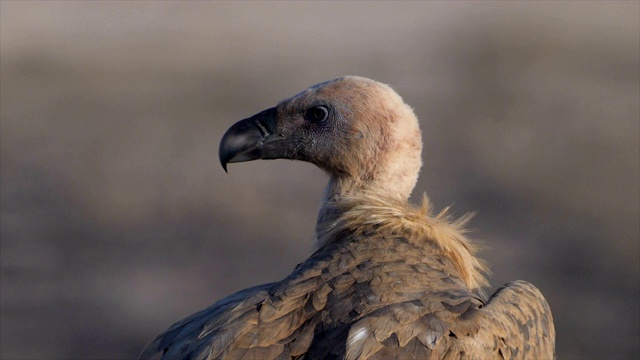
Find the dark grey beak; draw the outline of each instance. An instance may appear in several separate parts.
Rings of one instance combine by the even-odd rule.
[[[227,164],[261,159],[270,159],[282,157],[283,153],[279,143],[285,140],[283,136],[276,134],[276,108],[274,107],[263,111],[249,118],[239,121],[230,127],[223,136],[219,148],[219,158],[222,166],[227,172]]]

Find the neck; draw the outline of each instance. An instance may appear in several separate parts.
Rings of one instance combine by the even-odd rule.
[[[324,231],[324,229],[334,222],[344,213],[345,209],[339,206],[337,206],[346,195],[356,193],[360,193],[365,190],[352,179],[344,178],[332,176],[324,191],[321,207],[318,216],[316,227],[316,233],[319,237]]]
[[[320,235],[326,232],[326,229],[336,222],[349,208],[344,206],[344,201],[345,197],[366,199],[368,195],[385,194],[385,201],[391,203],[406,204],[415,180],[409,179],[394,179],[397,180],[407,180],[413,184],[409,187],[404,186],[400,187],[397,183],[387,181],[386,177],[364,181],[356,178],[348,177],[331,176],[328,184],[324,191],[321,207],[318,216],[316,227],[316,233],[320,238]]]

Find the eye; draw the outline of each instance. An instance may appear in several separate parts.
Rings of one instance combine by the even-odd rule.
[[[324,122],[327,119],[328,115],[328,111],[326,107],[322,106],[316,106],[307,110],[304,117],[306,120],[311,122],[318,123]]]

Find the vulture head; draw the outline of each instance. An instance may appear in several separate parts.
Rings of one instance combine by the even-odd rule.
[[[389,200],[406,201],[415,186],[421,164],[422,141],[417,119],[412,110],[391,87],[367,78],[352,76],[344,76],[315,85],[286,100],[275,106],[234,124],[223,136],[219,151],[220,162],[225,169],[228,163],[240,162],[261,159],[287,159],[311,162],[330,175],[330,181],[325,194],[325,201],[338,200],[341,196],[371,193],[383,196]]]

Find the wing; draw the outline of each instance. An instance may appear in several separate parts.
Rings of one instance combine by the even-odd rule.
[[[459,322],[459,328],[452,327],[452,335],[459,337],[448,351],[452,358],[460,358],[464,355],[474,358],[519,359],[555,359],[555,330],[550,307],[538,289],[530,283],[523,281],[514,281],[504,285],[493,294],[486,306],[480,309],[471,309],[462,316]],[[469,330],[478,327],[475,333]]]
[[[483,302],[471,292],[460,289],[446,292],[440,292],[430,293],[424,298],[392,304],[377,310],[357,321],[350,328],[346,343],[345,359],[442,359],[455,340],[450,331],[456,326],[455,322],[471,309],[477,309],[483,306]]]
[[[201,360],[220,359],[271,359],[280,358],[287,359],[298,356],[306,352],[313,338],[315,323],[312,318],[324,304],[322,290],[317,288],[321,285],[320,272],[310,267],[301,267],[282,282],[260,285],[234,294],[197,313],[173,325],[144,349],[139,359],[149,359],[162,352],[162,359],[172,360],[185,359]]]
[[[430,294],[423,299],[393,304],[377,310],[353,324],[349,330],[345,355],[347,359],[555,359],[555,332],[549,306],[537,288],[525,281],[516,281],[507,284],[498,290],[485,306],[480,299],[462,291]]]
[[[242,332],[239,319],[250,317],[253,309],[268,296],[267,290],[271,284],[266,284],[241,291],[217,302],[211,306],[176,323],[150,343],[143,351],[139,358],[144,359],[152,358],[161,351],[163,359],[208,359],[210,351],[211,336],[219,334],[223,340],[232,338],[238,333]],[[221,331],[221,325],[235,323],[236,327],[227,331]]]

